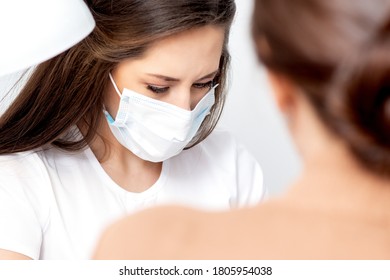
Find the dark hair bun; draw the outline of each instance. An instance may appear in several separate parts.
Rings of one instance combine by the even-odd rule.
[[[383,37],[383,31],[380,31],[377,40],[372,41],[358,54],[347,60],[340,68],[336,77],[337,80],[335,90],[331,95],[334,99],[333,106],[329,106],[332,110],[338,121],[335,125],[336,130],[346,139],[355,155],[368,167],[385,175],[390,176],[390,38]]]

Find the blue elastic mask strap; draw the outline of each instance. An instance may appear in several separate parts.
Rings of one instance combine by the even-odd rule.
[[[104,108],[103,113],[105,114],[107,121],[111,124],[115,122],[115,121],[112,117],[108,112],[108,110],[107,112]]]

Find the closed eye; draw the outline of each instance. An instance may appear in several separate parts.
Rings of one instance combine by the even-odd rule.
[[[160,87],[152,85],[147,85],[147,89],[153,92],[154,93],[159,94],[167,92],[169,89],[169,87]],[[195,83],[192,85],[195,89],[199,89],[210,88],[213,86],[214,82],[213,80],[212,80],[205,83]]]
[[[198,89],[211,88],[213,85],[213,80],[210,81],[205,83],[195,83],[194,82],[193,87]]]
[[[157,94],[161,93],[165,93],[169,88],[170,87],[159,87],[151,85],[147,85],[147,89],[153,92],[153,93],[157,93]]]

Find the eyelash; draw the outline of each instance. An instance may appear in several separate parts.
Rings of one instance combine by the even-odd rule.
[[[159,87],[151,85],[147,85],[147,89],[153,92],[154,93],[159,94],[164,93],[170,88],[168,87]],[[197,83],[193,84],[193,87],[197,89],[211,88],[213,86],[214,82],[212,79],[211,81],[204,83]]]
[[[154,93],[158,94],[161,93],[165,93],[168,89],[168,87],[163,87],[163,88],[150,85],[147,85],[147,89],[153,92]]]

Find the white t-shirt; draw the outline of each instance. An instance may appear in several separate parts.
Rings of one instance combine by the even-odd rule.
[[[89,148],[76,153],[65,152],[54,148],[42,151],[17,153],[0,157],[0,248],[20,253],[35,259],[89,259],[103,229],[120,217],[150,206],[171,203],[177,203],[208,210],[220,210],[258,203],[264,196],[262,171],[254,158],[227,133],[215,131],[201,143],[164,162],[160,177],[154,185],[142,193],[131,193],[118,186],[107,174]]]

